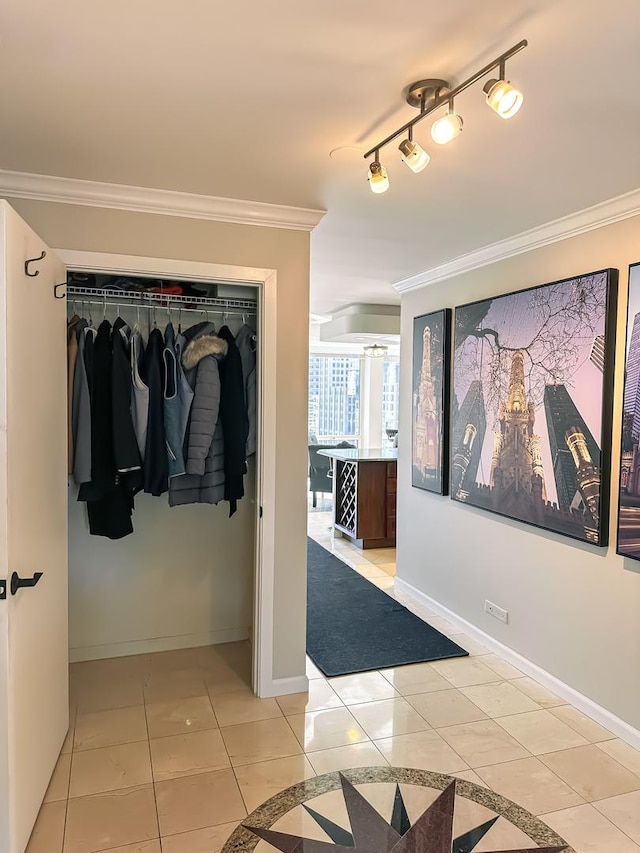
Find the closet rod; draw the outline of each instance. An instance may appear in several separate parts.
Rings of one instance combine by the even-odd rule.
[[[249,315],[255,315],[256,311],[255,302],[252,307],[244,310],[230,309],[216,306],[202,305],[198,307],[184,307],[182,303],[173,304],[173,300],[165,297],[162,304],[149,301],[141,305],[110,300],[88,300],[68,293],[67,304],[82,306],[86,305],[102,307],[119,307],[140,310],[157,311],[158,308],[169,311],[190,312],[201,314],[215,314],[240,316]]]
[[[77,287],[67,284],[66,298],[80,300],[86,297],[101,297],[101,303],[107,300],[107,304],[116,304],[110,300],[117,299],[121,304],[130,305],[129,299],[132,303],[142,303],[166,306],[167,303],[173,303],[177,305],[198,305],[216,307],[227,309],[235,308],[242,309],[247,313],[252,310],[256,311],[257,305],[256,300],[215,297],[180,295],[162,292],[134,291],[124,291],[117,289]],[[128,299],[126,303],[121,302]]]

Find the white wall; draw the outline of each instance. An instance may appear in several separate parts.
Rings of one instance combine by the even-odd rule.
[[[640,216],[492,265],[408,294],[402,297],[401,403],[398,487],[398,576],[636,728],[640,726],[640,564],[614,554],[618,492],[617,471],[619,457],[625,335],[628,264],[640,260]],[[607,267],[619,268],[620,278],[616,352],[610,547],[601,549],[588,546],[411,487],[411,375],[412,317],[424,313]],[[482,612],[487,598],[510,611],[509,625],[504,625]]]
[[[255,514],[255,478],[252,464],[250,476],[245,477],[245,497],[239,502],[237,514],[228,519],[228,504],[169,507],[166,494],[159,499],[142,493],[135,498],[134,534],[117,541],[89,535],[85,504],[77,502],[77,487],[71,487],[69,498],[69,639],[71,660],[82,660],[232,641],[248,637],[252,618]]]
[[[237,225],[174,217],[52,203],[13,200],[12,205],[51,247],[243,266],[277,270],[276,416],[275,441],[269,452],[274,454],[278,474],[271,508],[276,517],[275,548],[273,654],[272,678],[277,679],[305,677],[306,601],[306,515],[308,344],[309,286],[309,233],[266,227]]]

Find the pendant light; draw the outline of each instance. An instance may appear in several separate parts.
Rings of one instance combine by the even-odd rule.
[[[364,347],[364,355],[369,358],[375,358],[375,359],[384,357],[388,351],[388,347],[385,345],[380,345],[374,343]]]

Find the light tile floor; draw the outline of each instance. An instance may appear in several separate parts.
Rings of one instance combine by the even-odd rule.
[[[268,798],[294,783],[334,770],[388,764],[445,772],[493,789],[540,816],[580,853],[640,853],[640,753],[517,670],[439,620],[438,626],[471,651],[471,658],[401,667],[362,675],[327,679],[309,662],[310,693],[260,700],[249,691],[250,648],[244,643],[71,665],[71,727],[28,848],[33,853],[216,853],[242,818]],[[310,534],[392,596],[395,568],[395,550],[363,552],[330,535],[330,513],[310,513]],[[424,608],[411,607],[419,616],[437,622]]]

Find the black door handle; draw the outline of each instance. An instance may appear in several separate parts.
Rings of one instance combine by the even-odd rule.
[[[15,572],[13,572],[11,577],[10,586],[11,595],[15,595],[20,588],[34,587],[38,582],[42,576],[42,572],[37,572],[30,578],[22,578]]]

